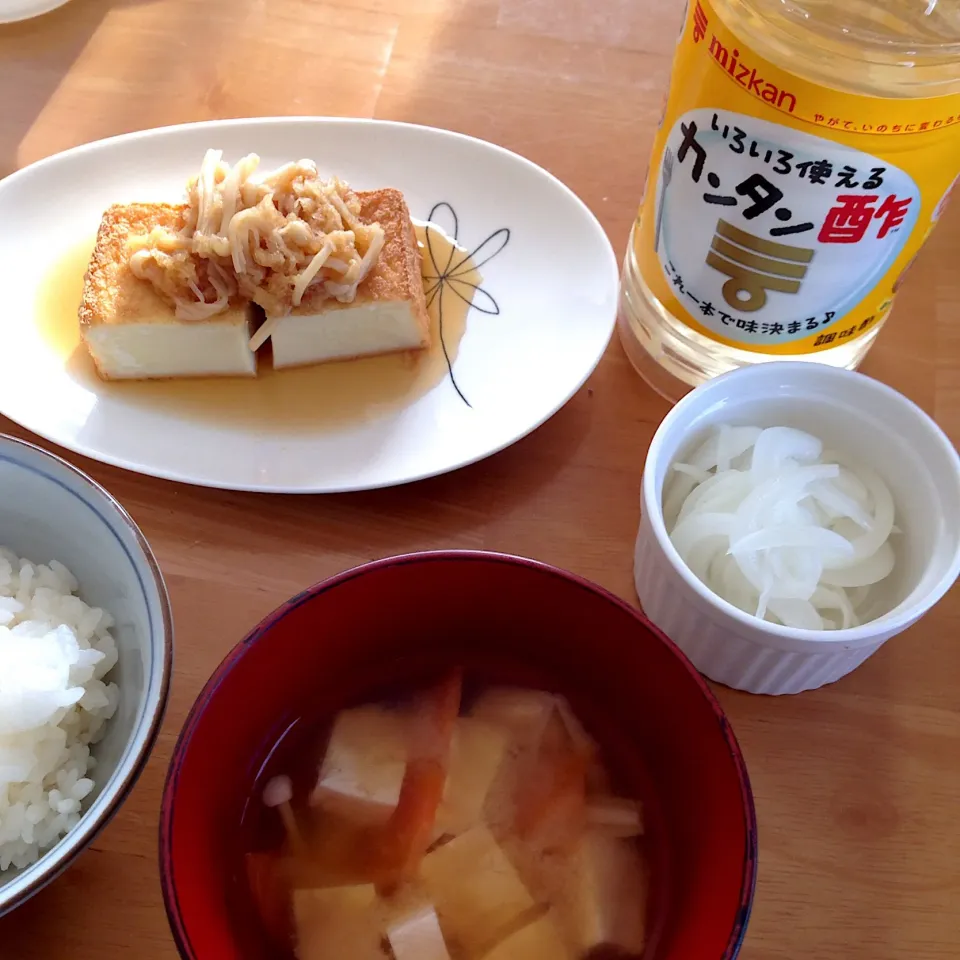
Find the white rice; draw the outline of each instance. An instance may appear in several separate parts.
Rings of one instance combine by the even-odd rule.
[[[54,560],[47,565],[36,564],[0,547],[0,871],[30,865],[79,822],[83,803],[95,786],[90,745],[101,737],[120,700],[118,686],[103,679],[117,662],[117,648],[109,631],[114,622],[107,612],[89,606],[77,596],[78,582],[66,567]]]

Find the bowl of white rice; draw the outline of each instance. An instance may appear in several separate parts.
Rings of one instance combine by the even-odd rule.
[[[172,664],[172,620],[168,597],[156,560],[135,522],[109,493],[69,463],[26,442],[0,435],[0,916],[13,909],[60,875],[106,825],[136,781],[155,741],[166,701]]]

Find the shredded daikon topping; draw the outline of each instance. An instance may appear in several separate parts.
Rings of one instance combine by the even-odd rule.
[[[871,599],[872,587],[886,578],[894,568],[895,556],[889,538],[895,532],[893,499],[887,486],[872,470],[836,452],[825,451],[819,438],[789,427],[724,426],[714,429],[684,461],[674,463],[664,485],[663,513],[667,530],[680,556],[698,578],[723,599],[756,617],[789,626],[812,629],[841,629],[858,625]]]
[[[232,296],[258,303],[269,317],[281,317],[300,304],[308,289],[320,287],[327,297],[349,303],[376,262],[384,243],[384,229],[377,223],[363,223],[359,218],[361,206],[358,196],[340,179],[322,180],[312,160],[289,163],[272,172],[258,174],[259,157],[251,153],[232,167],[223,161],[221,150],[208,150],[199,173],[188,185],[186,221],[180,231],[159,228],[130,241],[130,266],[136,276],[149,282],[173,305],[180,319],[203,320],[226,309]]]

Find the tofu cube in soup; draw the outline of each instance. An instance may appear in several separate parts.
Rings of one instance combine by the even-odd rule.
[[[435,906],[441,926],[451,945],[468,956],[474,956],[493,943],[527,911],[534,907],[534,900],[511,863],[489,830],[483,826],[477,826],[427,854],[421,865],[421,882],[427,895]]]
[[[484,955],[483,960],[568,960],[571,955],[559,932],[552,916],[548,913],[515,931],[499,943],[488,953]]]
[[[480,693],[471,710],[472,716],[498,726],[507,731],[514,745],[521,749],[536,746],[556,709],[556,702],[553,696],[545,692],[506,687],[495,687]]]
[[[437,815],[434,832],[435,839],[445,834],[457,835],[481,823],[487,797],[503,761],[508,742],[505,731],[493,724],[471,717],[462,717],[457,720],[452,740],[448,773],[442,800]]]
[[[297,955],[299,960],[383,960],[377,911],[377,892],[372,884],[355,885],[317,889],[298,889],[292,894],[298,946]]]
[[[640,953],[644,945],[647,896],[647,880],[644,862],[634,841],[613,836],[601,829],[593,828],[584,834],[573,862],[573,880],[570,901],[564,913],[572,929],[577,949],[583,954],[600,945],[611,945],[631,954]]]
[[[407,718],[398,711],[379,706],[365,706],[341,712],[336,718],[316,785],[311,796],[311,805],[354,822],[373,825],[385,822],[396,808],[407,762]]]
[[[395,960],[451,960],[436,913],[432,907],[426,906],[397,919],[387,928],[387,938]]]

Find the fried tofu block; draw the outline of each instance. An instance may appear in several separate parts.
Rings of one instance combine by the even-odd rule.
[[[407,718],[394,710],[372,705],[342,711],[335,720],[317,783],[311,796],[311,804],[355,823],[373,825],[385,823],[397,807],[407,761]]]
[[[434,905],[445,935],[452,948],[471,957],[485,949],[526,912],[534,907],[534,901],[511,863],[488,829],[483,826],[477,826],[427,854],[421,863],[421,879],[425,893]]]
[[[366,222],[379,222],[384,229],[385,242],[376,264],[360,286],[353,301],[345,303],[326,298],[319,286],[308,290],[302,303],[278,324],[271,335],[274,367],[281,368],[308,365],[373,355],[424,349],[430,345],[430,328],[421,275],[421,256],[407,206],[402,194],[394,188],[358,193],[362,206],[360,217]]]
[[[348,957],[352,960],[384,960],[380,947],[380,927],[377,912],[377,893],[372,883],[349,886],[295,890],[293,896],[294,914],[296,925],[298,960],[343,960]]]
[[[248,347],[256,323],[254,308],[243,300],[232,303],[224,312],[205,320],[181,320],[149,282],[135,277],[129,266],[128,239],[159,226],[181,229],[185,206],[139,203],[111,206],[103,216],[84,282],[83,297],[78,313],[82,338],[103,380],[156,379],[209,376],[256,376],[257,358]]]
[[[514,932],[503,940],[488,953],[484,955],[483,960],[567,960],[571,956],[558,930],[553,918],[549,913],[544,915]]]

